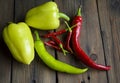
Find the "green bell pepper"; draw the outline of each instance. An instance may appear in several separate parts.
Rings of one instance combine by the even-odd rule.
[[[62,13],[60,13],[58,7],[57,9],[57,4],[55,2],[49,1],[51,2],[47,2],[43,4],[33,8],[28,11],[26,15],[25,22],[30,26],[34,28],[40,29],[43,30],[48,30],[57,29],[60,25],[60,20],[59,19],[60,17],[66,19],[68,22],[70,20],[68,16]]]
[[[31,62],[34,58],[34,41],[32,36],[31,31],[27,24],[26,24],[23,22],[19,22],[18,24],[12,23],[11,23],[7,26],[4,28],[3,33],[3,38],[11,53],[16,60],[25,64],[30,64]]]

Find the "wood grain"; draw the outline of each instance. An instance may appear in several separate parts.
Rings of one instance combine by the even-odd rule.
[[[112,82],[118,83],[119,79],[118,75],[119,75],[120,70],[118,69],[120,68],[119,63],[119,59],[120,55],[119,54],[120,48],[119,41],[120,43],[119,36],[120,32],[119,34],[120,29],[119,24],[120,26],[120,14],[118,14],[119,12],[118,10],[114,9],[115,4],[113,3],[117,1],[112,2],[114,1],[110,0],[112,1],[109,0],[109,1],[100,0],[102,1],[98,1],[99,16],[100,20],[101,28],[101,33],[103,41],[104,51],[105,55],[106,63],[107,64],[111,65],[111,69],[108,73],[108,80],[109,78],[108,82],[110,83],[114,83]]]
[[[33,80],[33,75],[34,67],[34,63],[33,65],[34,62],[30,64],[31,65],[25,65],[20,63],[13,59],[12,68],[12,78],[11,76],[12,80],[11,79],[12,83],[31,83]],[[35,1],[31,0],[29,3],[29,0],[24,0],[26,1],[22,0],[15,0],[14,3],[14,9],[13,7],[14,11],[14,15],[13,13],[14,18],[14,22],[16,22],[17,23],[22,21],[23,23],[24,21],[25,15],[28,9],[32,8],[34,6],[33,2]]]
[[[55,71],[51,69],[47,66],[46,67],[46,63],[45,65],[39,57],[36,57],[36,61],[38,62],[35,62],[35,77],[36,83],[56,83],[56,71]],[[35,6],[42,4],[49,1],[51,0],[41,0],[43,1],[39,0],[35,0]],[[52,49],[46,46],[47,51],[53,56],[55,56],[55,51]],[[39,31],[40,35],[44,34],[48,33],[44,31]],[[43,39],[43,41],[47,41],[49,39]],[[37,53],[36,56],[38,56]]]
[[[97,8],[97,4],[96,0],[86,0],[88,1],[83,1],[84,6],[83,4],[84,9],[83,16],[85,21],[84,25],[85,23],[85,27],[82,27],[86,29],[86,33],[83,33],[86,35],[83,35],[87,38],[86,41],[88,42],[84,43],[84,42],[82,43],[87,45],[85,46],[87,50],[86,51],[90,58],[91,57],[96,63],[100,64],[105,65],[105,62],[103,50],[102,41],[100,32],[99,19],[98,13],[99,13]],[[107,79],[106,75],[107,76],[105,71],[103,72],[91,69],[90,69],[88,73],[87,72],[87,77],[89,77],[89,80],[85,80],[88,82],[93,83],[99,83],[97,82],[103,83],[107,83]]]
[[[91,68],[85,73],[77,75],[68,74],[55,71],[46,66],[43,62],[38,56],[36,52],[35,53],[35,58],[31,64],[29,65],[25,65],[18,62],[13,58],[10,52],[4,42],[2,36],[2,31],[4,27],[7,23],[11,21],[16,23],[22,21],[24,22],[25,18],[25,16],[28,10],[43,3],[50,1],[51,0],[0,0],[0,83],[119,83],[120,67],[120,5],[120,1],[118,0],[65,0],[54,0],[58,5],[59,10],[64,13],[68,15],[71,19],[71,21],[76,14],[78,9],[82,4],[82,15],[83,19],[82,30],[80,34],[80,37],[79,42],[84,51],[98,64],[108,65],[112,66],[110,71],[101,71],[95,70]],[[87,67],[83,64],[71,54],[67,54],[67,56],[64,56],[62,52],[59,52],[46,46],[47,51],[53,56],[57,59],[61,61],[80,68]],[[62,29],[67,27],[66,26],[64,22],[64,19],[60,19],[60,27],[56,30],[58,30]],[[50,31],[44,31],[38,30],[40,35],[42,35],[47,33]],[[58,37],[64,42],[64,37],[66,34],[62,35]],[[43,41],[47,41],[49,39],[42,39]],[[30,27],[33,33],[34,29]]]
[[[10,83],[11,81],[11,68],[12,70],[11,65],[11,59],[12,61],[11,55],[8,49],[3,40],[2,35],[2,31],[4,27],[5,27],[8,22],[13,21],[13,9],[14,3],[13,5],[14,1],[12,0],[10,0],[6,2],[6,0],[0,0],[0,83],[4,83],[2,82],[6,83]]]

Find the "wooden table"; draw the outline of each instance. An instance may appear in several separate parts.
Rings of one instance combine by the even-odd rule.
[[[83,22],[80,41],[81,45],[81,46],[88,55],[97,63],[111,66],[111,70],[109,71],[101,71],[95,70],[90,68],[87,72],[82,74],[76,75],[69,74],[57,72],[47,67],[36,54],[35,58],[29,66],[27,65],[22,64],[13,59],[10,52],[4,42],[2,36],[2,31],[5,25],[9,22],[16,22],[24,21],[25,15],[27,11],[33,7],[34,7],[50,0],[0,0],[0,52],[0,83],[119,83],[120,79],[120,27],[120,1],[116,0],[54,0],[58,5],[60,11],[66,13],[72,19],[77,12],[78,9],[81,4],[82,6],[82,15],[84,20]],[[55,56],[59,60],[72,65],[74,66],[81,67],[81,62],[76,59],[71,55],[63,56],[63,53],[54,50],[48,47],[46,47],[49,53]],[[59,28],[59,29],[64,28],[66,27],[63,20],[61,18],[61,24]],[[42,32],[42,34],[46,33],[47,31]]]

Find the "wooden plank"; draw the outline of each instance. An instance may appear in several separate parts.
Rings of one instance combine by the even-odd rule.
[[[72,1],[74,0],[70,1],[72,0],[55,0],[55,3],[56,1],[59,7],[61,13],[62,12],[63,12],[69,16],[70,16],[71,19],[75,14],[77,10],[78,6],[79,8],[80,2],[81,1],[76,0]],[[81,83],[83,81],[82,76],[83,75],[75,75],[63,73],[57,72],[58,78],[57,76],[58,80],[58,83]],[[76,63],[76,59],[71,55],[67,54],[67,56],[64,56],[63,53],[59,52],[57,52],[57,58],[61,61],[77,67],[81,67]],[[66,28],[64,21],[64,19],[61,19],[61,25],[59,29],[57,30],[64,28]],[[59,38],[62,40],[63,39],[63,44],[65,40],[62,38],[65,38],[63,36],[65,35],[63,35]]]
[[[109,1],[111,2],[107,2],[107,4],[112,3],[110,4],[114,3],[118,3],[119,5],[117,6],[116,4],[111,5],[109,10],[110,14],[110,23],[112,35],[112,40],[113,44],[112,42],[113,46],[111,52],[112,50],[113,54],[112,57],[109,57],[113,60],[111,60],[114,65],[112,67],[114,71],[115,72],[109,73],[109,78],[111,82],[110,83],[114,82],[119,83],[120,77],[119,78],[120,73],[120,1],[118,0],[117,0],[114,2],[111,0]],[[115,75],[115,79],[113,79],[114,73]],[[115,6],[116,5],[117,8],[112,7]],[[113,74],[112,76],[110,75]]]
[[[14,2],[15,4],[15,6],[14,11],[15,9],[14,14],[14,21],[17,22],[23,21],[24,22],[27,11],[33,7],[34,7],[35,3],[35,0],[29,0],[31,1],[27,0],[18,0]]]
[[[20,82],[25,83],[42,83],[40,82],[45,83],[54,83],[56,82],[56,78],[55,75],[56,77],[55,71],[52,70],[47,67],[39,58],[40,57],[35,57],[35,60],[30,64],[32,65],[27,66],[23,64],[20,64],[16,62],[13,63],[13,75],[12,79],[13,83],[22,83]],[[24,18],[27,11],[28,10],[31,8],[41,4],[44,2],[46,2],[49,0],[44,1],[46,0],[42,1],[41,0],[37,1],[39,0],[35,1],[36,0],[29,1],[25,0],[27,1],[16,0],[18,1],[15,1],[15,20],[16,22],[23,21],[24,21]],[[41,30],[40,34],[42,32]],[[52,50],[51,53],[53,52],[54,53]],[[49,48],[48,50],[50,51]]]
[[[36,56],[35,69],[35,77],[36,83],[56,83],[56,71],[55,71],[51,69],[47,66],[46,67],[46,63],[45,65],[42,60],[38,57],[37,52],[36,54],[37,58]],[[47,2],[51,0],[35,0],[35,6],[37,6],[46,2]],[[55,56],[55,52],[54,49],[52,49],[46,46],[47,51],[52,55]],[[40,35],[46,34],[48,31],[44,31],[38,30]],[[43,41],[47,41],[49,39],[44,39],[46,38],[42,39]]]
[[[73,14],[74,12],[74,15],[70,15],[72,18],[75,15],[77,10],[81,3],[83,7],[83,18],[85,22],[83,24],[83,31],[81,34],[81,45],[90,56],[91,58],[92,56],[94,60],[95,59],[96,62],[101,64],[105,64],[104,59],[104,55],[103,50],[101,37],[100,32],[99,22],[97,10],[96,0],[92,0],[82,1],[82,3],[81,2],[81,1],[76,0],[72,2],[73,1],[68,0],[66,1],[56,0],[59,4],[61,6],[59,6],[62,10],[67,12],[68,10],[69,12],[69,14]],[[82,83],[86,82],[84,83],[107,83],[106,72],[94,70],[92,69],[90,69],[87,73],[80,75],[71,75],[60,73],[58,73],[58,82],[61,83],[67,83],[67,82],[71,83],[75,82],[76,83],[80,82]],[[71,64],[80,67],[80,65],[81,63],[77,61],[74,59],[73,59],[74,57],[67,55],[69,56],[63,56],[63,54],[62,53],[58,53],[58,59],[59,59],[63,61]],[[72,10],[73,10],[74,8],[74,11],[69,11]],[[86,33],[82,33],[84,32],[86,32]],[[97,78],[94,78],[95,77]]]
[[[13,20],[13,1],[15,0],[0,0],[0,83],[10,83],[11,81],[11,56],[10,52],[7,47],[3,40],[2,35],[3,28],[5,27],[7,23]]]
[[[81,45],[82,44],[85,44],[85,47],[83,47],[87,49],[85,50],[86,52],[96,63],[106,65],[105,60],[103,49],[101,36],[100,31],[99,19],[97,7],[96,0],[89,0],[85,1],[85,0],[83,2],[83,17],[86,17],[84,18],[83,18],[85,22],[83,26],[83,29],[87,30],[86,31],[83,36],[87,38],[88,39],[83,40],[86,41],[88,41],[84,43],[82,39]],[[87,72],[87,76],[85,76],[86,81],[89,83],[108,83],[107,79],[106,75],[107,76],[105,71],[99,71],[92,69],[91,69]]]
[[[120,20],[119,7],[118,9],[119,5],[118,6],[115,4],[120,4],[118,1],[117,3],[117,0],[114,1],[110,0],[100,0],[102,1],[98,1],[98,6],[100,13],[99,12],[100,19],[101,29],[103,41],[105,56],[106,56],[106,60],[107,64],[111,65],[111,69],[108,73],[108,77],[109,83],[117,83],[119,82],[120,66],[119,59],[120,61],[120,46],[119,44],[120,40],[120,36],[118,35],[120,35],[119,31],[120,33]]]
[[[65,13],[72,18],[73,18],[77,11],[78,7],[82,4],[82,10],[83,22],[81,34],[80,39],[81,46],[88,55],[96,62],[100,64],[109,65],[111,65],[111,70],[107,72],[105,71],[98,71],[93,69],[89,69],[86,73],[78,75],[75,75],[57,72],[53,70],[46,66],[38,56],[36,52],[35,56],[36,55],[34,60],[29,66],[27,65],[22,64],[13,59],[10,52],[4,42],[2,38],[2,31],[5,25],[10,21],[17,22],[24,21],[25,15],[27,11],[31,8],[51,0],[0,0],[0,28],[0,59],[0,83],[119,83],[120,67],[120,15],[120,5],[119,7],[120,1],[118,0],[67,0],[54,0],[58,5],[59,10],[60,8],[60,12],[64,12]],[[77,67],[82,68],[84,65],[72,55],[68,54],[65,57],[62,52],[57,52],[54,50],[46,46],[48,52],[59,60],[69,64]],[[61,24],[59,28],[57,30],[64,28],[66,28],[65,24],[63,19],[59,19],[61,20]],[[40,35],[47,33],[49,31],[44,31],[38,30]],[[64,35],[63,35],[59,37],[61,38],[59,39],[64,39]],[[43,39],[44,42],[48,39]],[[30,28],[33,30],[35,29]]]
[[[13,59],[12,68],[12,83],[32,83],[34,80],[33,74],[34,70],[34,61],[29,65],[25,65],[21,63],[20,63]],[[15,0],[14,9],[14,22],[18,23],[19,22],[23,21],[24,23],[24,18],[27,11],[29,9],[34,6],[34,0],[29,0],[31,1],[27,0]]]

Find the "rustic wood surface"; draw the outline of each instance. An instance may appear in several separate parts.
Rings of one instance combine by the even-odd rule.
[[[54,0],[58,5],[60,11],[66,13],[72,19],[77,12],[77,10],[81,4],[82,6],[82,10],[83,22],[80,41],[81,45],[81,46],[88,55],[95,61],[100,64],[109,65],[111,66],[111,70],[107,71],[100,71],[92,69],[90,69],[85,73],[77,75],[68,74],[59,72],[57,72],[47,67],[36,54],[34,61],[29,65],[25,65],[18,62],[12,57],[10,52],[4,42],[2,36],[2,31],[5,26],[8,22],[16,22],[24,21],[25,15],[27,11],[33,7],[34,7],[50,0],[0,0],[0,83],[119,83],[120,79],[120,27],[120,1],[118,0]],[[54,56],[61,61],[65,62],[78,67],[82,67],[83,64],[79,61],[72,55],[63,56],[63,53],[54,50],[48,47],[46,47],[49,53],[50,53]],[[62,28],[65,28],[65,24],[61,18],[61,24],[58,30]],[[45,30],[45,32],[44,33],[43,31],[39,33],[43,34],[47,32]],[[59,37],[62,38],[64,37]]]

